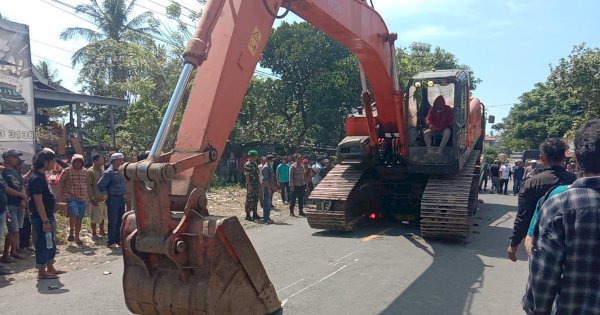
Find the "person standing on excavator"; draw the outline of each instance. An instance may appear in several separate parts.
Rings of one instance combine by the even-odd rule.
[[[424,141],[427,147],[432,147],[432,137],[437,134],[442,134],[443,137],[440,143],[439,147],[442,148],[446,146],[450,138],[453,122],[453,109],[447,105],[442,94],[435,99],[433,107],[430,109],[426,118],[426,122],[428,127],[424,132]]]
[[[246,184],[247,190],[245,206],[246,217],[245,219],[249,221],[253,221],[256,219],[261,219],[257,212],[257,210],[260,192],[260,184],[259,169],[256,161],[258,157],[258,152],[255,150],[250,150],[248,153],[248,159],[244,166],[244,172],[246,180]],[[252,217],[250,214],[252,211]]]

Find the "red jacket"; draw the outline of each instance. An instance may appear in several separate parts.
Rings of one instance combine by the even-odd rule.
[[[440,95],[435,99],[433,107],[430,109],[426,118],[427,127],[431,128],[431,124],[436,127],[431,130],[435,132],[440,132],[447,128],[452,128],[453,124],[453,109],[445,104],[444,98]],[[442,110],[438,111],[441,106]]]

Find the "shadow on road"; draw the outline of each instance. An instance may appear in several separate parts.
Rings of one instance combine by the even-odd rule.
[[[38,280],[36,287],[39,293],[42,294],[61,294],[70,292],[70,290],[64,288],[64,284],[61,283],[59,279],[50,279],[46,280]]]
[[[431,265],[399,296],[393,301],[380,314],[384,315],[401,314],[422,315],[439,314],[455,315],[464,314],[472,314],[471,308],[474,295],[478,294],[485,285],[484,269],[494,267],[485,264],[479,256],[506,258],[506,249],[511,230],[506,223],[501,227],[503,221],[510,220],[511,211],[516,211],[516,207],[504,205],[482,204],[479,211],[473,217],[470,237],[467,241],[457,242],[430,240],[426,242],[416,234],[410,233],[402,233],[401,235],[433,258]]]

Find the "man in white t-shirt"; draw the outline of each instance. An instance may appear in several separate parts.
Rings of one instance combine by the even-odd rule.
[[[504,194],[507,195],[507,191],[508,183],[512,174],[511,169],[508,164],[508,162],[506,162],[501,166],[500,170],[501,180],[500,187]]]

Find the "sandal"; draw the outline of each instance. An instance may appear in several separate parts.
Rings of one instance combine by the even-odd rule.
[[[67,271],[59,270],[54,271],[56,272],[52,272],[52,274],[57,275],[63,274],[67,273]]]
[[[45,274],[47,275],[39,276],[36,278],[39,280],[56,279],[60,278],[55,274]]]

